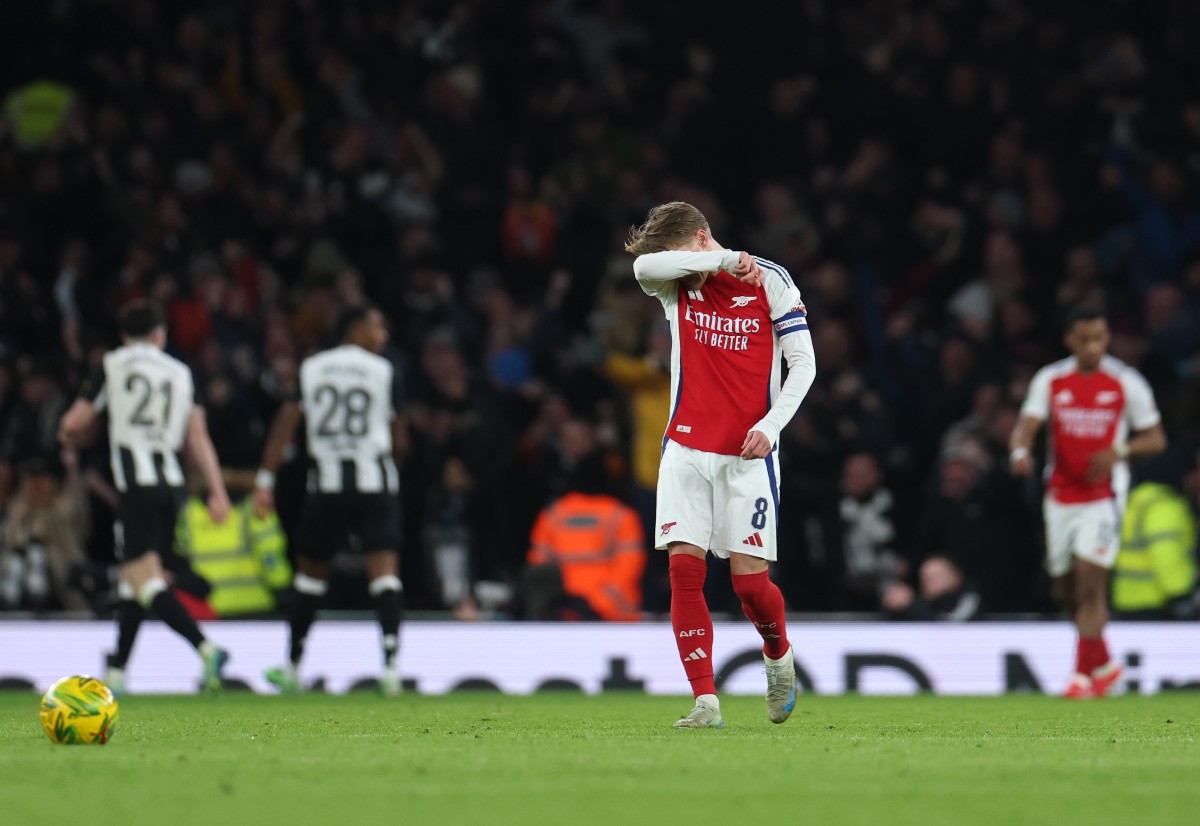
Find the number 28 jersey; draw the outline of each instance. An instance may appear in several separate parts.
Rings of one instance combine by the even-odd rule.
[[[115,349],[104,356],[102,368],[86,382],[80,394],[99,410],[108,412],[111,462],[115,485],[121,493],[138,488],[183,487],[184,478],[177,455],[184,443],[188,419],[195,402],[194,379],[188,366],[149,343],[138,342]]]
[[[309,480],[309,491],[327,493],[355,492],[364,493],[397,492],[399,487],[398,473],[394,462],[391,423],[400,408],[399,383],[392,362],[355,345],[344,345],[318,353],[303,361],[300,370],[300,401],[305,414],[308,451],[314,464]]]

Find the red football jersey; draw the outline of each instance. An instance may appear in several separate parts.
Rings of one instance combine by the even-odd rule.
[[[745,284],[723,269],[706,280],[700,290],[685,290],[676,283],[655,293],[663,303],[672,331],[672,410],[664,439],[698,450],[725,455],[739,455],[748,431],[768,413],[780,389],[781,369],[780,337],[807,328],[806,313],[797,290],[785,269],[759,258],[763,273],[762,287]]]
[[[1090,502],[1116,496],[1123,499],[1128,487],[1128,467],[1122,462],[1115,466],[1111,477],[1094,483],[1087,480],[1086,472],[1092,455],[1127,439],[1130,429],[1141,431],[1159,424],[1160,418],[1149,384],[1135,369],[1112,357],[1105,357],[1096,371],[1086,375],[1079,371],[1075,359],[1071,357],[1042,368],[1033,378],[1021,413],[1049,421],[1049,455],[1047,491],[1056,501],[1066,504]]]

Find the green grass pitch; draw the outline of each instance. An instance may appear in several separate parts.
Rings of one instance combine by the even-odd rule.
[[[504,696],[486,692],[437,697],[307,696],[129,697],[121,702],[120,729],[105,747],[59,747],[41,733],[35,695],[0,693],[0,822],[20,826],[179,824],[251,824],[365,826],[372,824],[580,824],[686,826],[693,824],[915,824],[1179,824],[1196,822],[1200,808],[1200,694],[1177,694],[1072,703],[1047,697],[947,698],[802,697],[790,722],[776,727],[766,720],[761,698],[725,697],[726,730],[678,731],[669,724],[690,709],[690,699],[635,694]]]

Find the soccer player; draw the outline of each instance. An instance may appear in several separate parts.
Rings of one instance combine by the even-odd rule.
[[[1106,696],[1123,673],[1120,665],[1111,659],[1103,634],[1108,618],[1108,584],[1119,546],[1121,517],[1129,482],[1128,457],[1153,455],[1165,449],[1166,439],[1151,388],[1135,369],[1106,354],[1111,335],[1104,316],[1095,309],[1077,308],[1068,315],[1063,342],[1072,355],[1039,370],[1032,379],[1019,419],[1010,439],[1011,469],[1016,476],[1027,477],[1033,472],[1032,447],[1042,423],[1049,421],[1049,454],[1044,512],[1048,567],[1056,600],[1062,604],[1078,630],[1076,667],[1064,694],[1068,699]]]
[[[665,437],[657,490],[657,548],[668,550],[672,625],[680,656],[695,698],[695,708],[673,725],[682,728],[723,727],[711,658],[713,626],[703,593],[708,551],[730,563],[733,586],[745,613],[763,638],[767,680],[767,717],[776,724],[787,720],[797,699],[792,647],[787,640],[783,597],[768,575],[768,563],[776,559],[776,531],[779,514],[777,442],[781,431],[794,414],[815,377],[815,360],[804,305],[787,271],[771,262],[720,246],[702,213],[689,203],[671,202],[652,208],[644,224],[631,230],[626,250],[637,255],[633,269],[642,290],[662,301],[672,334],[672,408]],[[780,390],[781,353],[788,363],[789,375]]]
[[[272,510],[274,477],[301,417],[305,417],[308,451],[313,463],[308,476],[308,493],[296,532],[297,572],[294,578],[295,597],[290,610],[290,652],[287,666],[268,670],[266,678],[287,693],[299,690],[298,671],[306,639],[328,585],[332,556],[352,537],[365,554],[370,592],[382,630],[384,668],[378,682],[380,692],[393,697],[403,689],[396,663],[402,607],[398,549],[400,536],[399,477],[394,457],[395,447],[405,444],[406,433],[400,413],[400,384],[392,364],[380,354],[388,340],[388,329],[380,310],[355,306],[342,312],[336,332],[341,344],[305,359],[300,368],[300,399],[286,402],[277,414],[257,477],[253,504],[260,519]]]
[[[223,523],[231,509],[202,408],[195,403],[194,379],[188,366],[163,352],[167,333],[161,310],[146,302],[135,302],[122,309],[119,322],[124,345],[108,353],[60,423],[59,437],[64,445],[74,446],[98,415],[107,410],[112,471],[119,496],[115,526],[115,549],[120,565],[117,656],[109,659],[110,688],[119,693],[124,690],[124,668],[143,618],[149,610],[195,647],[203,660],[203,685],[210,690],[219,690],[228,653],[208,640],[168,585],[160,554],[171,552],[179,510],[185,500],[184,477],[176,454],[186,445],[209,490],[207,506],[213,521]]]

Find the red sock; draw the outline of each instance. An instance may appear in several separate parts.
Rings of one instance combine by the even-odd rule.
[[[1080,637],[1077,646],[1076,672],[1090,676],[1093,671],[1108,663],[1111,658],[1104,638],[1102,637],[1088,638]]]
[[[734,575],[732,579],[735,592],[741,601],[744,612],[764,639],[764,654],[772,659],[779,659],[785,655],[789,647],[786,631],[784,599],[778,587],[770,580],[768,572],[764,571],[756,574]]]
[[[673,630],[685,671],[695,696],[716,693],[711,655],[712,647],[713,625],[703,592],[707,568],[706,560],[686,554],[674,554],[669,557],[669,575],[671,586],[671,600],[670,611]]]

